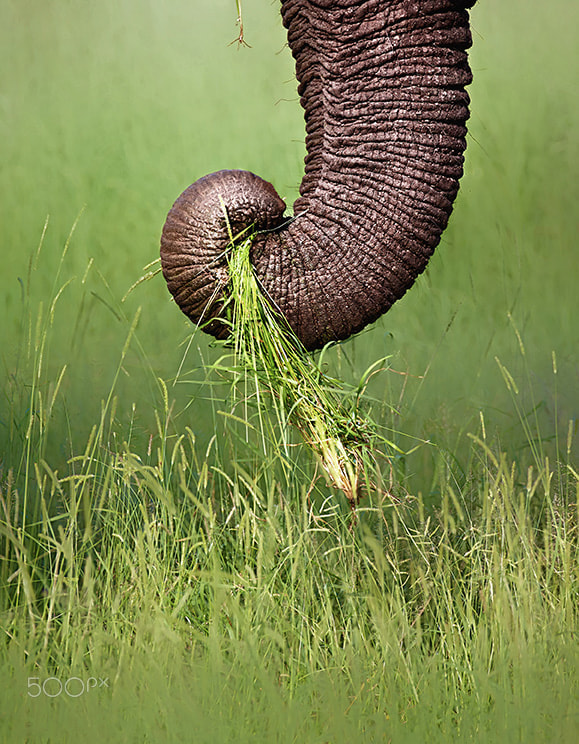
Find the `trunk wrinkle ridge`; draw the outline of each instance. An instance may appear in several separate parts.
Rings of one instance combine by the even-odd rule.
[[[281,13],[296,67],[298,91],[305,114],[306,132],[305,171],[292,216],[285,215],[285,204],[271,184],[246,170],[224,170],[202,177],[182,193],[169,212],[161,238],[162,269],[170,291],[182,311],[206,331],[221,339],[228,334],[227,324],[220,321],[228,280],[228,252],[235,237],[253,235],[251,262],[260,287],[309,351],[349,337],[373,322],[402,297],[426,267],[446,228],[462,177],[470,100],[465,88],[472,80],[467,54],[471,41],[468,9],[475,3],[456,0],[281,0]]]

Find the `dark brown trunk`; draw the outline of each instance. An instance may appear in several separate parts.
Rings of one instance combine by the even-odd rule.
[[[472,80],[466,52],[471,42],[466,4],[447,0],[365,0],[283,0],[282,15],[293,55],[306,122],[305,173],[292,219],[283,222],[283,203],[270,184],[244,171],[224,171],[198,180],[176,201],[164,227],[161,248],[164,276],[181,309],[196,322],[217,315],[227,275],[225,252],[229,238],[223,210],[225,206],[235,232],[253,223],[262,232],[254,243],[251,260],[266,295],[279,308],[305,346],[313,350],[330,341],[345,339],[375,320],[406,292],[427,264],[448,221],[462,173],[469,99],[464,87]],[[218,336],[224,329],[217,321],[207,329]]]

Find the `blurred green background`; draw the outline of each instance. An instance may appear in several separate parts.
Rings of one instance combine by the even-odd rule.
[[[187,348],[193,328],[170,300],[160,273],[121,300],[149,263],[157,258],[160,233],[167,211],[180,192],[198,177],[221,168],[246,168],[271,181],[290,205],[298,193],[304,153],[303,119],[277,1],[243,0],[246,48],[229,43],[237,36],[235,0],[101,0],[96,4],[64,0],[0,0],[0,156],[1,343],[0,458],[7,469],[23,432],[39,309],[50,326],[43,362],[43,382],[48,393],[66,363],[48,456],[56,463],[82,448],[113,382],[130,324],[140,306],[139,325],[119,377],[117,416],[145,446],[154,430],[154,411],[159,399],[156,376],[171,382],[182,363],[186,379],[203,380],[201,360],[212,361],[217,353],[200,333]],[[517,381],[517,401],[524,413],[536,408],[546,437],[565,432],[579,414],[578,167],[579,117],[576,33],[579,10],[573,0],[481,0],[472,11],[472,112],[466,170],[452,220],[429,267],[409,294],[374,326],[333,353],[329,360],[343,376],[355,379],[378,357],[391,354],[392,369],[373,380],[372,394],[399,410],[394,422],[410,435],[428,438],[459,453],[467,432],[478,429],[480,410],[505,447],[515,450],[524,443],[511,397],[494,357],[498,357]],[[184,383],[173,388],[175,421],[191,425],[201,438],[211,435],[202,385]],[[69,280],[51,315],[47,312],[56,294]],[[65,256],[61,259],[69,232],[78,219]],[[48,217],[41,252],[36,253]],[[421,471],[420,454],[413,467]]]

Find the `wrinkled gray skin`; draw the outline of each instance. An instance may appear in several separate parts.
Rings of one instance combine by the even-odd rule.
[[[464,87],[472,81],[466,51],[472,43],[467,9],[475,3],[445,0],[282,0],[281,12],[293,56],[306,123],[305,173],[292,218],[284,218],[285,205],[271,184],[246,171],[221,171],[199,179],[180,196],[168,215],[161,239],[162,267],[169,289],[183,312],[213,335],[223,336],[227,331],[218,319],[227,282],[227,250],[229,239],[225,208],[234,234],[253,224],[259,232],[252,246],[251,261],[264,292],[282,313],[307,349],[316,349],[331,341],[345,339],[375,320],[406,292],[427,264],[447,224],[462,173],[469,99]]]

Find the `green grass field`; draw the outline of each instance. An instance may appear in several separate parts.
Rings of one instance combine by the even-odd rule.
[[[297,195],[302,171],[304,127],[277,3],[243,0],[246,47],[236,48],[235,0],[72,3],[65,0],[0,0],[0,226],[2,307],[0,426],[0,739],[11,742],[87,741],[472,742],[575,742],[579,726],[577,615],[578,592],[579,396],[579,299],[577,267],[578,127],[576,31],[579,11],[571,0],[481,0],[472,12],[472,113],[465,175],[450,225],[427,271],[403,300],[369,330],[324,354],[323,369],[354,389],[371,365],[386,357],[365,388],[360,407],[378,429],[375,478],[353,518],[346,496],[327,482],[321,462],[290,427],[257,405],[252,381],[230,371],[224,349],[193,329],[170,299],[160,274],[129,289],[157,266],[160,231],[176,195],[201,175],[223,168],[246,168],[273,182],[290,204]]]

